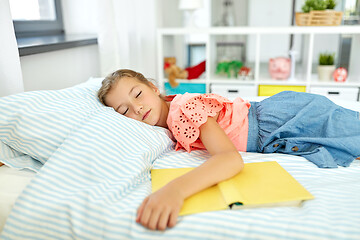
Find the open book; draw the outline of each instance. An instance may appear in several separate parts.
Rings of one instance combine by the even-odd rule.
[[[275,161],[265,162],[247,163],[242,171],[234,177],[202,191],[186,199],[180,212],[180,215],[185,215],[208,211],[222,210],[231,208],[258,207],[287,206],[300,206],[302,201],[315,198],[309,192]],[[192,170],[194,168],[177,168],[175,169],[155,169],[151,170],[152,184],[152,191],[154,192],[172,180]]]

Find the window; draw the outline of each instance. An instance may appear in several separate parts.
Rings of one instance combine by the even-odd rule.
[[[9,0],[10,4],[11,12],[14,24],[15,32],[17,37],[38,36],[64,34],[62,17],[60,0]]]

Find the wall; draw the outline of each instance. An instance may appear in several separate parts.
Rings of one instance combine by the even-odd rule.
[[[99,77],[99,57],[97,44],[86,46],[45,53],[37,54],[21,57],[21,64],[23,76],[24,87],[25,91],[40,90],[52,90],[66,88],[80,83],[85,81],[91,77]]]
[[[15,35],[11,18],[9,4],[8,0],[0,0],[0,33],[1,31],[0,44],[0,97],[21,92],[23,91],[22,75],[21,74],[20,64],[16,42]]]
[[[232,12],[234,13],[236,26],[246,26],[248,21],[248,0],[233,0],[234,11]],[[215,0],[211,0],[211,22],[212,26],[217,26],[221,20],[224,9],[223,1]]]
[[[63,16],[64,26],[66,33],[70,34],[77,33],[92,33],[97,34],[98,23],[97,4],[98,0],[62,0]]]
[[[291,26],[292,6],[292,1],[286,0],[263,1],[261,0],[248,0],[248,26],[268,27]],[[280,56],[286,56],[288,53],[290,45],[290,35],[270,35],[270,34],[261,38],[261,51],[260,62],[268,62],[269,58]],[[316,35],[314,41],[313,64],[317,66],[319,53],[327,51],[330,52],[335,52],[338,56],[339,40],[339,35],[333,34],[329,35]],[[297,55],[297,60],[306,57],[301,49],[304,49],[303,46],[307,41],[306,37],[299,35],[294,35],[294,43],[295,49],[301,53]],[[247,55],[250,59],[250,61],[254,61],[255,57],[255,37],[249,37],[247,43],[248,41]],[[301,8],[305,1],[297,1],[295,7],[295,11],[300,12]],[[340,4],[338,4],[335,10],[341,10]]]
[[[40,90],[50,90],[66,88],[85,81],[91,77],[100,77],[100,72],[99,53],[97,44],[88,46],[73,48],[45,53],[24,56],[20,58],[25,91]],[[62,0],[62,6],[65,32],[69,34],[86,33],[97,33],[97,0],[79,0],[75,1],[67,0]]]

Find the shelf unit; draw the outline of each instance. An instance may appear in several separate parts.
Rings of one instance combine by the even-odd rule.
[[[353,78],[349,77],[345,83],[327,82],[319,82],[316,80],[317,76],[312,73],[314,53],[314,40],[315,36],[323,34],[344,34],[351,35],[353,40],[352,44],[356,45],[360,56],[360,26],[353,26],[316,27],[301,27],[297,26],[287,27],[222,27],[200,28],[162,28],[158,29],[157,34],[158,68],[159,86],[163,93],[164,89],[164,84],[167,80],[164,75],[163,68],[164,64],[163,60],[164,56],[164,45],[166,37],[187,36],[195,34],[204,36],[205,40],[206,56],[206,75],[205,79],[189,80],[177,80],[181,83],[206,83],[206,92],[210,92],[210,84],[224,84],[240,86],[244,85],[249,86],[253,86],[257,89],[262,85],[273,85],[302,86],[306,87],[306,91],[309,92],[312,86],[321,87],[360,87],[360,74],[356,74]],[[286,80],[273,80],[269,76],[265,77],[260,73],[261,65],[260,56],[261,52],[267,50],[261,49],[261,41],[263,37],[265,40],[267,35],[285,35],[293,34],[306,36],[306,46],[302,50],[307,59],[302,59],[302,63],[301,77],[294,81]],[[216,66],[216,48],[215,44],[217,36],[222,36],[224,35],[250,35],[255,37],[255,60],[253,64],[253,69],[254,79],[245,81],[239,79],[222,77],[214,74]]]

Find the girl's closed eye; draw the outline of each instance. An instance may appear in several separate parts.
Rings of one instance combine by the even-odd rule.
[[[127,111],[128,113],[129,108],[127,108],[122,114],[122,115],[126,115]]]
[[[136,96],[137,99],[142,93],[142,91],[140,91]]]

